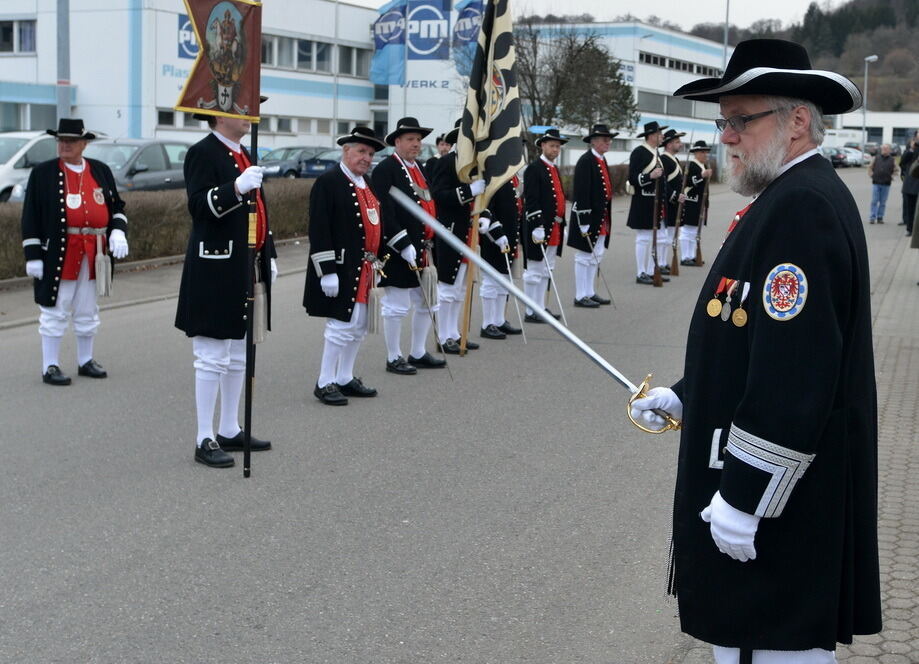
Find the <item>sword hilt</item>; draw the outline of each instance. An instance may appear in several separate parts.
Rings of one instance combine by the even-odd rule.
[[[663,418],[665,422],[662,428],[658,429],[651,429],[638,422],[632,415],[631,411],[633,402],[638,399],[647,397],[647,391],[650,386],[650,381],[653,375],[649,373],[639,386],[638,390],[629,400],[627,404],[627,414],[630,421],[638,428],[646,433],[659,434],[672,430],[680,430],[682,425],[680,421],[664,411],[659,409],[654,409],[653,412]]]

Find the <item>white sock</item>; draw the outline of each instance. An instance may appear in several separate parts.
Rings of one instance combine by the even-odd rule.
[[[432,325],[431,320],[430,313],[426,312],[421,312],[416,309],[413,314],[412,323],[411,356],[417,358],[423,357],[426,352],[426,341]]]
[[[220,375],[220,412],[218,432],[222,437],[231,438],[238,434],[241,430],[238,421],[239,404],[245,380],[245,371],[228,371],[227,373]]]
[[[59,357],[60,348],[62,341],[62,337],[54,337],[41,335],[42,343],[42,374],[47,373],[48,367],[52,365],[60,366]]]
[[[344,385],[350,382],[354,377],[354,367],[359,348],[361,344],[361,340],[356,340],[348,343],[341,349],[340,356],[339,367],[335,382],[340,385]]]
[[[574,266],[575,270],[576,294],[575,298],[579,300],[590,295],[591,287],[590,283],[591,277],[591,265],[583,265],[576,261]]]
[[[482,312],[482,327],[484,328],[493,323],[495,298],[480,297]]]
[[[343,347],[338,344],[326,339],[324,345],[319,378],[317,383],[320,388],[324,387],[331,383],[335,382],[337,375],[339,362]]]
[[[401,333],[402,317],[383,317],[383,329],[385,341],[387,349],[387,357],[388,361],[393,361],[401,356]]]
[[[197,415],[197,436],[196,440],[198,447],[206,439],[214,439],[213,424],[214,413],[220,385],[218,373],[197,369],[196,372],[195,391]]]
[[[93,359],[93,348],[94,336],[90,335],[91,336],[76,336],[77,354],[77,361],[79,366],[86,364],[89,360]]]
[[[444,343],[448,339],[456,339],[458,336],[457,323],[458,310],[460,303],[451,301],[442,301],[438,310],[439,322],[440,343]]]
[[[525,281],[524,284],[524,291],[527,296],[538,304],[542,304],[544,294],[543,283],[541,279],[533,283]],[[529,315],[535,314],[530,307],[526,306],[525,313]]]

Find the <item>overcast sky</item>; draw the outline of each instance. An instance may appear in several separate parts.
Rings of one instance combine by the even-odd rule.
[[[598,21],[606,21],[630,12],[642,20],[652,14],[677,24],[687,31],[695,24],[705,22],[724,23],[727,1],[730,1],[730,22],[744,28],[759,19],[781,19],[783,26],[801,21],[809,0],[770,0],[761,3],[754,0],[649,0],[637,3],[632,0],[510,0],[515,15],[526,14],[573,14],[590,13]],[[385,0],[344,0],[350,3],[377,8],[385,4]],[[821,7],[828,5],[835,8],[842,4],[842,0],[820,0]]]

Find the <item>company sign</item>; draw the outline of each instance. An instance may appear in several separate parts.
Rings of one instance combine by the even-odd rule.
[[[450,24],[450,0],[409,0],[407,19],[408,55],[410,60],[444,60],[449,58]]]
[[[199,49],[194,29],[188,16],[183,14],[178,14],[178,57],[189,59],[193,59],[197,57]]]

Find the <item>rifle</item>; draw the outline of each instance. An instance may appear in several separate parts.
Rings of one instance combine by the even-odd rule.
[[[696,266],[702,266],[704,263],[701,251],[701,237],[703,227],[707,222],[709,207],[709,187],[711,176],[705,182],[703,194],[702,208],[698,224],[698,230],[696,240],[696,247],[695,262]]]
[[[652,258],[654,262],[653,276],[652,280],[655,287],[663,287],[663,282],[658,259],[657,237],[659,226],[659,219],[661,203],[661,180],[664,178],[663,173],[655,180],[655,191],[653,208],[652,227]],[[656,153],[656,159],[660,164],[659,154]]]
[[[677,209],[674,230],[674,236],[672,244],[671,276],[679,276],[680,255],[679,240],[680,230],[684,207],[684,201],[679,201]],[[682,183],[678,195],[682,195],[685,191],[687,185],[689,157],[687,156],[683,169]],[[692,133],[689,144],[692,148]],[[687,150],[687,155],[691,154]]]

